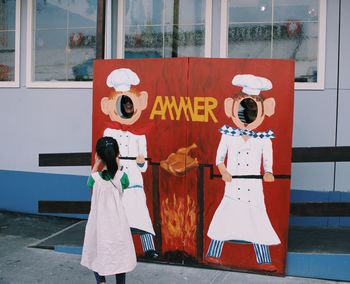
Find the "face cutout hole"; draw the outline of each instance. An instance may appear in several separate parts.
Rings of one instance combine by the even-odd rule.
[[[116,106],[117,113],[120,117],[124,119],[128,119],[132,117],[134,114],[134,105],[130,97],[125,95],[123,95],[117,99]]]
[[[248,98],[244,98],[240,103],[238,110],[238,116],[241,121],[246,124],[249,124],[256,120],[258,108],[257,104],[254,99]]]

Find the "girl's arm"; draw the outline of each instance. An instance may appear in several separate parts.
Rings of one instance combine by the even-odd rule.
[[[142,136],[138,138],[137,143],[138,151],[138,155],[136,158],[136,162],[141,172],[145,172],[147,170],[148,164],[146,160],[145,159],[147,156],[147,144],[145,135],[142,135]]]
[[[95,162],[92,168],[91,173],[93,173],[97,172],[99,167],[101,163],[101,161],[98,155],[97,154],[96,152],[95,154]],[[91,174],[88,179],[87,186],[92,190],[93,190],[93,186],[95,181],[94,180]],[[94,191],[90,192],[93,193],[93,192]]]
[[[91,171],[92,173],[97,172],[100,164],[101,164],[101,160],[97,154],[96,152],[95,154],[95,162]]]

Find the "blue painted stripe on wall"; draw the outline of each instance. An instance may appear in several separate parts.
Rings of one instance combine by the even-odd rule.
[[[90,192],[86,185],[88,177],[84,176],[68,175],[26,172],[0,170],[1,189],[0,194],[0,209],[4,210],[29,213],[38,214],[38,200],[80,201],[89,201],[91,193]],[[45,214],[48,215],[79,218],[86,218],[87,214]]]
[[[292,216],[289,218],[289,222],[290,226],[306,226],[325,227],[349,227],[350,225],[350,217],[308,217]]]
[[[350,202],[350,192],[340,192],[335,191],[325,192],[318,191],[298,190],[291,190],[291,197],[290,195],[291,202]]]
[[[296,190],[291,190],[291,203],[302,202],[350,202],[350,192],[324,192],[318,191]],[[311,217],[291,216],[289,220],[291,226],[310,226],[333,227],[350,227],[350,217]]]
[[[0,209],[19,212],[38,214],[38,200],[71,201],[90,201],[90,193],[86,185],[87,177],[83,176],[56,174],[39,173],[15,171],[0,170],[0,178],[2,182],[2,187],[0,193]],[[350,192],[327,192],[296,190],[291,190],[291,202],[341,202],[350,201]],[[311,226],[334,227],[341,226],[350,227],[350,217],[306,217],[292,216],[290,219],[290,226]],[[49,215],[80,218],[87,218],[87,214],[45,214]]]
[[[306,277],[325,279],[339,280],[344,281],[350,281],[350,255],[340,254],[318,254],[296,253],[288,253],[287,260],[287,275],[293,276]]]

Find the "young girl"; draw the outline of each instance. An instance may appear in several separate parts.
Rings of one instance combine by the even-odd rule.
[[[94,271],[97,283],[106,283],[105,275],[116,275],[116,284],[125,283],[125,273],[134,269],[136,265],[136,256],[133,242],[125,211],[121,200],[124,189],[130,184],[127,175],[118,169],[119,159],[118,161],[119,150],[117,141],[111,137],[102,137],[97,142],[96,146],[95,163],[88,181],[88,185],[93,191],[92,195],[90,212],[86,227],[81,264]],[[102,172],[97,171],[101,162],[104,167]]]

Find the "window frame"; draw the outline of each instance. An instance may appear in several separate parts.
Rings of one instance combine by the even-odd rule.
[[[94,81],[53,81],[55,82],[47,81],[33,81],[34,59],[35,58],[33,44],[34,26],[35,25],[33,11],[34,13],[34,0],[28,0],[27,7],[27,36],[26,59],[26,87],[31,88],[74,88],[87,89],[91,89]]]
[[[326,12],[327,0],[319,0],[319,17],[318,40],[317,68],[317,82],[295,82],[294,85],[296,90],[324,90],[325,86],[325,63],[326,31]],[[220,58],[227,58],[228,44],[227,29],[228,31],[228,0],[221,0],[221,18],[220,41]],[[271,1],[274,3],[274,0]]]
[[[119,0],[117,6],[117,33],[116,42],[113,43],[116,48],[116,59],[124,59],[125,34],[125,30],[124,11],[125,0]],[[205,0],[205,6],[206,4],[205,13],[205,34],[204,53],[204,57],[211,57],[212,51],[211,45],[212,37],[212,0]],[[109,34],[106,38],[110,38]]]
[[[16,9],[15,16],[16,14],[15,27],[15,62],[14,66],[15,70],[14,73],[14,80],[12,81],[0,81],[0,88],[5,88],[7,87],[12,88],[16,88],[20,87],[20,35],[20,18],[21,2],[20,0],[16,0]]]

